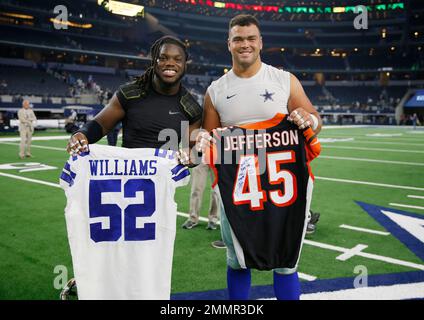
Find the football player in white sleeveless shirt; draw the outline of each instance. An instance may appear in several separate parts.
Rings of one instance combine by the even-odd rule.
[[[205,96],[203,119],[202,127],[209,132],[216,128],[233,125],[238,125],[271,119],[278,113],[289,114],[289,118],[301,129],[311,126],[316,133],[320,131],[322,122],[318,113],[307,97],[299,81],[294,75],[261,62],[260,52],[263,47],[258,21],[252,15],[239,15],[230,20],[229,31],[228,48],[232,56],[232,69],[226,74],[211,84]],[[227,243],[227,282],[230,299],[248,299],[250,286],[250,270],[241,268],[237,260],[232,243]],[[281,268],[274,271],[274,288],[277,299],[300,299],[300,285],[296,269]],[[203,151],[209,146],[211,138],[207,133],[197,135],[198,149]],[[221,205],[222,215],[221,230],[228,230],[228,226],[222,225],[228,223]]]

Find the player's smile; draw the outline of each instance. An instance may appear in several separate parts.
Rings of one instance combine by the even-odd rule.
[[[177,67],[179,66],[173,65],[171,66],[169,65],[166,66],[157,70],[158,74],[162,81],[167,82],[174,82],[179,79],[182,75],[182,72],[180,68]]]
[[[253,52],[254,51],[250,51],[242,50],[243,51],[239,51],[239,55],[243,58],[246,58],[250,56]]]
[[[167,68],[162,70],[162,74],[164,77],[168,77],[171,78],[177,75],[177,71],[173,69]]]

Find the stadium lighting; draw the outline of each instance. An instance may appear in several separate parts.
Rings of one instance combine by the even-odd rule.
[[[0,14],[4,16],[6,16],[10,17],[23,19],[32,20],[34,19],[34,16],[17,13],[3,12],[0,13]]]
[[[386,38],[387,34],[387,31],[384,27],[381,32],[381,36],[383,39]]]
[[[357,52],[358,50],[358,48],[354,48],[354,51]]]
[[[415,31],[417,32],[414,32],[414,36],[417,38],[419,36],[419,32]]]
[[[221,2],[214,2],[214,7],[219,8],[225,8],[225,3]]]
[[[196,6],[207,6],[222,9],[228,9],[240,11],[249,11],[272,12],[278,13],[299,14],[344,14],[355,13],[356,6],[352,5],[348,6],[333,6],[316,3],[309,5],[305,5],[303,2],[300,6],[280,5],[282,6],[274,5],[267,5],[265,1],[262,1],[261,4],[237,3],[229,1],[228,2],[207,0],[178,0],[179,2]],[[405,6],[403,2],[396,2],[398,3],[369,5],[366,6],[367,11],[372,12],[376,11],[381,12],[398,10],[401,11],[405,10]],[[105,0],[98,0],[99,2],[103,2]]]
[[[282,53],[283,52],[285,51],[285,48],[282,48],[280,49]]]
[[[391,51],[394,51],[396,49],[393,45],[391,48]]]
[[[144,6],[118,1],[112,0],[97,0],[98,5],[103,7],[108,11],[114,14],[133,17],[139,16],[144,17]]]
[[[333,7],[333,13],[343,13],[347,10],[346,9],[345,7]]]
[[[92,24],[82,24],[76,23],[69,21],[63,21],[55,18],[51,18],[49,19],[52,23],[62,25],[66,25],[72,27],[86,29],[92,28]]]

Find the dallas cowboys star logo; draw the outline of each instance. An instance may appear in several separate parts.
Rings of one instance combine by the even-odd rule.
[[[265,89],[265,93],[260,95],[260,96],[264,97],[264,102],[268,101],[266,100],[270,100],[274,101],[272,97],[272,95],[276,94],[275,93],[271,93],[266,90],[268,89]]]

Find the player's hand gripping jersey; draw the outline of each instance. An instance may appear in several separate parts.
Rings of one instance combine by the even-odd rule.
[[[298,262],[306,228],[313,186],[313,176],[308,163],[320,153],[320,145],[312,129],[300,130],[295,125],[288,121],[285,115],[277,114],[273,119],[249,125],[221,129],[214,132],[217,142],[205,156],[210,162],[216,174],[214,186],[220,196],[224,211],[232,230],[231,234],[240,266],[262,270],[268,270],[278,268],[294,268]]]
[[[67,198],[65,213],[68,234],[79,299],[169,299],[170,295],[171,274],[173,251],[176,229],[176,213],[177,206],[174,200],[175,188],[187,184],[189,179],[189,171],[177,162],[172,151],[153,149],[130,149],[97,145],[90,145],[90,152],[77,157],[71,157],[66,164],[60,178],[60,182],[65,191]]]

